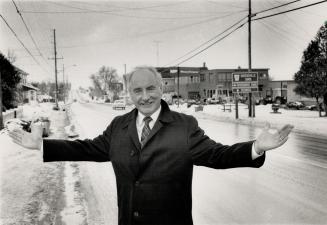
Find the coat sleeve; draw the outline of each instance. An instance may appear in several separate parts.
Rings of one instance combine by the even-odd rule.
[[[197,122],[195,118],[191,116],[191,120],[189,123],[188,138],[189,149],[194,166],[195,165],[210,167],[210,168],[223,169],[239,167],[261,167],[265,160],[265,154],[257,159],[253,160],[251,153],[252,149],[253,141],[246,142],[242,142],[231,145],[225,145],[216,142],[205,135],[203,130],[199,127]]]
[[[101,162],[110,161],[110,155],[109,157],[110,148],[110,144],[113,122],[112,122],[102,134],[98,136],[93,139],[77,140],[72,141],[66,140],[44,139],[43,142],[43,162],[60,161],[92,161]]]

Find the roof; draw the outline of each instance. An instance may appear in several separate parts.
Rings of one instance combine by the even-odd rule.
[[[26,83],[24,84],[22,84],[23,89],[28,90],[33,90],[38,91],[39,89],[38,88],[33,86],[33,85]]]

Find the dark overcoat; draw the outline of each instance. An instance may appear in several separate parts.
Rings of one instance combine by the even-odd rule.
[[[96,161],[100,162],[111,161],[116,176],[119,214],[119,225],[141,224],[146,225],[192,225],[192,177],[194,165],[203,166],[220,169],[239,167],[260,167],[264,162],[265,156],[252,160],[251,155],[252,141],[240,143],[228,146],[217,143],[206,136],[194,117],[177,112],[171,111],[166,103],[161,101],[162,110],[149,136],[145,145],[141,148],[136,129],[137,108],[121,116],[116,117],[102,134],[92,140],[77,140],[73,141],[57,140],[44,140],[43,146],[44,152],[43,156],[45,162],[52,161]]]

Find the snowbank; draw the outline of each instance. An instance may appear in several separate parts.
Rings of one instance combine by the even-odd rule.
[[[263,127],[268,121],[272,126],[279,127],[286,124],[291,124],[295,127],[293,131],[298,132],[311,133],[319,135],[327,136],[327,117],[319,117],[318,113],[317,111],[301,110],[295,110],[279,109],[279,113],[273,113],[273,110],[271,108],[271,104],[265,105],[260,105],[256,106],[255,111],[255,118],[248,118],[248,109],[247,105],[241,104],[239,106],[239,119],[235,119],[235,105],[231,106],[232,111],[223,111],[223,105],[205,105],[203,111],[195,112],[194,105],[189,108],[186,107],[186,103],[177,107],[176,105],[170,106],[172,110],[181,112],[192,115],[199,118],[204,118],[217,120],[222,121],[238,123],[243,124],[249,124],[261,127]]]

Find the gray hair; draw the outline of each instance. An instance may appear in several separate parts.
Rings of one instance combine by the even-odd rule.
[[[156,70],[156,68],[149,66],[137,66],[139,67],[135,67],[129,74],[126,74],[126,83],[129,91],[130,86],[130,82],[132,78],[136,71],[143,70],[147,70],[151,72],[151,73],[155,75],[156,80],[157,80],[160,87],[162,87],[162,77],[160,73]]]

